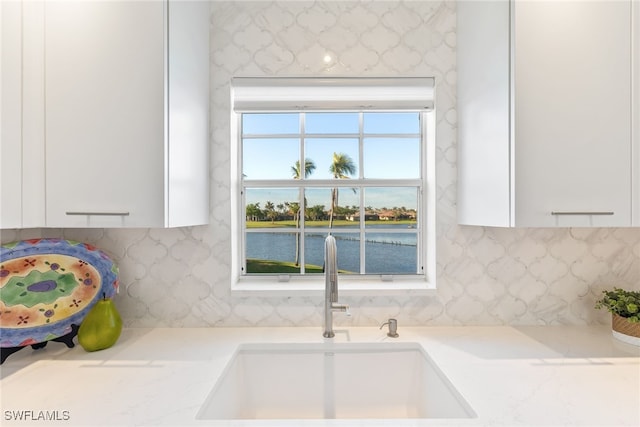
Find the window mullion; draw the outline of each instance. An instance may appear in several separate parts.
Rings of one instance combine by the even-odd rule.
[[[305,190],[305,186],[299,186],[299,209],[298,214],[300,219],[299,223],[300,227],[296,232],[299,243],[300,258],[299,256],[300,266],[300,273],[304,275],[306,263],[305,258],[305,223],[306,217]],[[300,130],[300,149],[299,147],[300,157],[299,162],[300,168],[300,180],[304,182],[306,179],[305,172],[306,174],[305,138],[305,133],[306,129],[305,124],[306,115],[302,111],[299,118]]]
[[[365,259],[366,261],[365,250],[365,232],[366,210],[364,204],[366,188],[360,186],[360,192],[359,196],[360,202],[360,219],[359,223],[360,249],[360,274],[364,274],[366,270]],[[358,175],[360,180],[364,180],[364,172],[363,168],[364,160],[364,112],[359,112],[359,168]]]
[[[429,162],[427,158],[430,154],[427,147],[428,136],[427,117],[425,113],[420,113],[418,117],[421,135],[420,154],[420,171],[422,179],[418,194],[418,199],[416,225],[418,232],[419,243],[417,249],[418,262],[417,270],[417,274],[426,274],[428,270],[427,266],[429,262],[426,258],[432,255],[428,252],[430,247],[426,240],[431,236],[426,235],[429,226],[428,225],[432,218],[428,218],[429,211],[426,205],[428,198],[427,192],[435,191],[435,184],[433,187],[425,182],[429,183],[428,174],[432,172],[428,170]],[[429,274],[434,274],[434,272],[429,272]]]
[[[246,274],[247,270],[246,247],[247,247],[246,236],[247,225],[246,222],[246,193],[243,178],[243,164],[242,160],[244,155],[243,150],[243,121],[244,117],[241,113],[236,123],[237,124],[236,131],[240,140],[238,146],[239,155],[236,163],[239,173],[238,187],[237,190],[240,193],[239,204],[238,208],[240,213],[240,227],[241,235],[239,241],[239,248],[240,254],[235,255],[240,257],[241,274]]]

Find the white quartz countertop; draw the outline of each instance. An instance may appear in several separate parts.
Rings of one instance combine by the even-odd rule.
[[[244,343],[323,343],[321,327],[241,328],[181,328],[125,329],[115,347],[88,354],[78,345],[71,349],[54,341],[42,350],[24,349],[10,356],[1,367],[1,426],[357,426],[640,426],[640,348],[615,340],[607,327],[404,327],[400,324],[398,330],[400,338],[390,338],[376,327],[337,328],[334,342],[419,342],[478,415],[471,419],[357,420],[266,420],[232,421],[198,420],[196,414],[238,346]]]

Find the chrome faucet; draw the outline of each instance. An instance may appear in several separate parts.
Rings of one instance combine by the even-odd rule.
[[[338,303],[338,280],[337,257],[336,242],[334,236],[328,235],[325,241],[324,266],[325,264],[325,314],[324,318],[325,328],[323,335],[326,338],[331,338],[335,336],[333,329],[333,311],[339,311],[349,313],[349,305]]]

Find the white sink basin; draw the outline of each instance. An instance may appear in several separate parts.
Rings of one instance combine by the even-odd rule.
[[[239,347],[198,413],[197,419],[342,419],[453,418],[473,418],[475,413],[424,351],[421,345],[412,343],[374,343],[368,344],[346,343],[320,343],[316,344],[247,344]]]

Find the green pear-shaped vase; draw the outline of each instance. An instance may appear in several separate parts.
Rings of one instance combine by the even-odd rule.
[[[108,348],[114,345],[120,336],[122,329],[122,320],[112,300],[107,298],[103,295],[102,299],[98,300],[83,320],[78,331],[78,340],[80,344],[86,351],[91,352]]]

